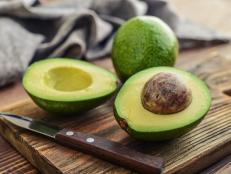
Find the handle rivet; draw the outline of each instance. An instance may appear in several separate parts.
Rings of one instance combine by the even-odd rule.
[[[67,131],[66,134],[68,136],[73,136],[74,134],[75,133],[71,131]]]
[[[94,138],[93,138],[90,137],[85,140],[89,143],[91,143],[95,141]]]

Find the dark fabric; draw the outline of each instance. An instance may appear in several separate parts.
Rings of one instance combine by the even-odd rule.
[[[168,5],[167,1],[161,0],[145,0],[141,1],[137,0],[64,0],[51,1],[51,3],[43,4],[35,0],[0,0],[0,86],[14,81],[22,75],[29,63],[41,59],[49,57],[62,57],[85,58],[89,60],[102,57],[109,54],[111,50],[113,36],[118,27],[126,20],[132,17],[145,14],[159,17],[165,21],[175,32],[179,39],[181,49],[203,46],[215,43],[224,43],[229,41],[228,36],[223,36],[210,29],[208,29],[181,18]]]

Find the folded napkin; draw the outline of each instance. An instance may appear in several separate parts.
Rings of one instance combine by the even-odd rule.
[[[229,41],[228,37],[220,34],[210,29],[203,27],[181,18],[176,14],[165,0],[145,0],[141,1],[137,0],[65,0],[46,1],[30,0],[0,0],[0,86],[13,82],[20,77],[30,63],[37,60],[48,57],[64,57],[83,58],[90,60],[102,57],[110,54],[113,36],[115,32],[123,22],[132,17],[140,15],[153,15],[158,17],[165,21],[175,32],[180,42],[181,49],[189,48],[217,43],[225,43]]]

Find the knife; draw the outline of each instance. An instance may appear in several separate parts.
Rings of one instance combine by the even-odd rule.
[[[0,113],[1,118],[2,117],[11,123],[22,128],[38,133],[53,139],[60,144],[68,146],[96,156],[98,157],[128,168],[135,171],[142,173],[148,173],[157,174],[161,173],[163,166],[163,160],[161,157],[157,157],[150,155],[145,154],[131,149],[120,144],[116,142],[108,140],[104,138],[90,134],[86,133],[79,132],[68,129],[63,129],[53,126],[49,125],[44,122],[32,119],[27,117],[9,113]]]

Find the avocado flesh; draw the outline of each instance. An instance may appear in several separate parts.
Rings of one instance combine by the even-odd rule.
[[[201,119],[205,116],[208,111],[211,104],[211,98],[210,93],[205,83],[192,74],[175,68],[165,67],[157,67],[144,70],[136,74],[129,78],[121,89],[116,98],[114,106],[115,117],[119,123],[123,122],[122,128],[123,128],[130,134],[136,138],[144,140],[164,140],[174,138],[179,136],[185,133],[190,130],[199,123]],[[187,86],[192,92],[192,101],[190,105],[185,109],[179,112],[172,114],[162,115],[153,113],[149,111],[144,108],[141,102],[141,93],[144,86],[147,81],[154,75],[161,72],[175,73]]]
[[[113,94],[117,87],[117,80],[116,76],[108,71],[89,63],[83,61],[71,59],[63,58],[54,58],[50,59],[39,61],[33,64],[29,67],[24,75],[23,80],[23,86],[27,92],[31,97],[36,104],[45,110],[50,112],[62,114],[71,114],[81,112],[96,107],[107,99]]]

